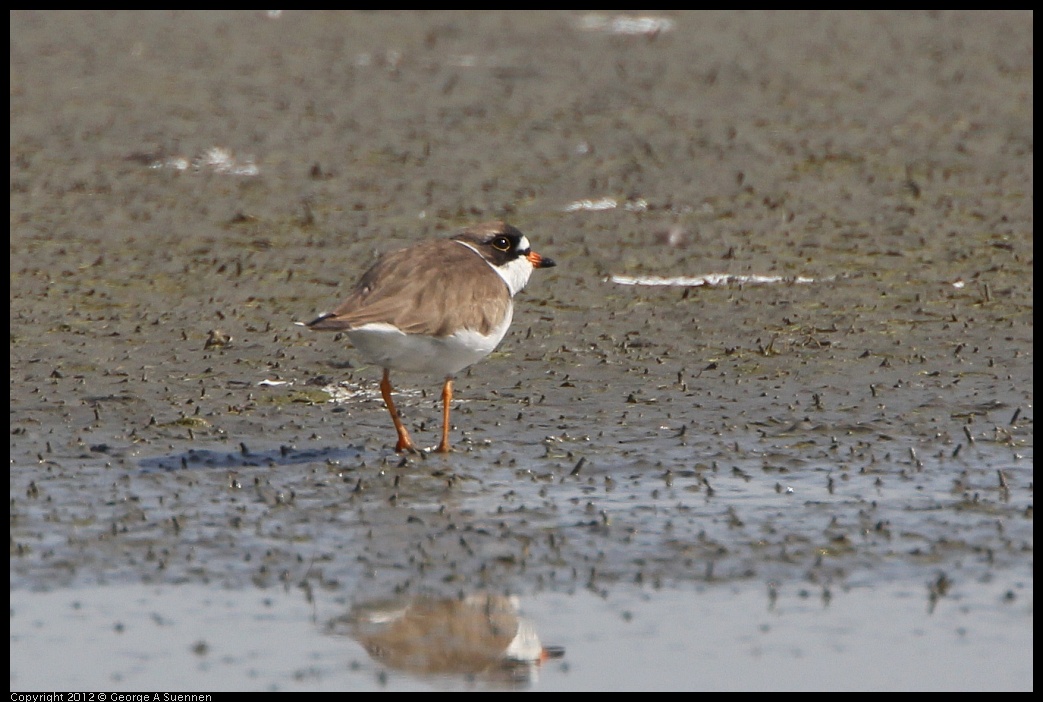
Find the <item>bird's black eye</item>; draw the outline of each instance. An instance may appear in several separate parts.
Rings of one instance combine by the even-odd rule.
[[[505,236],[500,235],[494,238],[492,242],[493,247],[500,251],[506,252],[511,249],[511,243],[509,239]]]

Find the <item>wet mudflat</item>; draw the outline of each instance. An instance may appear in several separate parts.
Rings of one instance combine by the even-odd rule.
[[[198,616],[208,592],[277,597],[292,611],[271,625],[300,626],[328,645],[313,672],[249,678],[250,656],[232,656],[223,679],[267,689],[510,686],[563,688],[771,688],[771,678],[711,678],[656,658],[657,647],[741,660],[772,649],[746,639],[727,657],[740,613],[760,603],[752,622],[787,611],[781,668],[805,658],[818,664],[802,679],[774,677],[783,688],[1031,689],[1032,565],[1032,15],[1010,14],[289,14],[12,14],[11,120],[11,543],[12,645],[60,652],[76,635],[118,636],[108,595],[144,600],[142,611]],[[490,218],[509,218],[559,267],[537,273],[518,299],[513,328],[499,350],[458,379],[452,454],[401,458],[376,386],[380,369],[365,367],[347,344],[294,325],[332,307],[378,252]],[[543,640],[567,649],[538,675],[418,674],[342,648],[359,604],[438,597],[457,602],[478,593],[513,594]],[[923,620],[911,625],[953,662],[889,680],[885,645],[856,666],[829,653],[873,639],[902,641],[912,601]],[[437,380],[401,376],[401,410],[416,439],[434,446],[440,423]],[[647,652],[621,680],[607,678],[591,655],[622,620]],[[226,626],[176,654],[208,669]],[[18,666],[12,653],[12,689],[54,687],[53,677]],[[841,644],[816,645],[823,612],[846,617]],[[630,285],[713,273],[734,276],[719,285]],[[665,625],[694,611],[705,630],[673,638]],[[149,665],[136,678],[114,663],[110,684],[150,688]],[[39,592],[88,606],[35,607]],[[241,605],[240,622],[255,621],[260,610]],[[182,687],[222,686],[204,675]],[[981,653],[1006,650],[1007,667]]]

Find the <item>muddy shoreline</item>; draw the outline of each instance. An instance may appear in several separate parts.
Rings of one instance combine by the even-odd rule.
[[[568,13],[13,13],[11,17],[11,588],[18,591],[140,583],[316,588],[348,598],[417,593],[574,591],[759,583],[823,590],[891,583],[1007,582],[1014,597],[1032,596],[1033,112],[1031,13],[666,13],[656,28]],[[492,218],[507,218],[559,265],[536,276],[518,298],[513,327],[497,352],[457,379],[452,455],[401,458],[376,387],[379,376],[344,344],[294,325],[332,307],[379,252]],[[434,445],[439,426],[438,383],[403,376],[400,408],[416,440]],[[611,277],[713,275],[772,277],[773,281],[693,287],[621,285]]]

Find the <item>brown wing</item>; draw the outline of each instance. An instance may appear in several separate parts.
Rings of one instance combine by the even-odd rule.
[[[307,324],[313,330],[348,331],[370,323],[392,324],[407,333],[447,336],[462,327],[487,334],[501,321],[511,304],[509,290],[498,274],[473,250],[449,239],[422,243],[384,255],[363,275],[347,299],[332,312]]]

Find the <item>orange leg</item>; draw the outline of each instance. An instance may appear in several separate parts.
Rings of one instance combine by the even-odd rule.
[[[436,450],[441,453],[447,453],[451,450],[449,444],[450,418],[450,409],[452,397],[452,378],[447,378],[443,387],[442,397],[443,405],[443,426],[441,442]]]
[[[381,392],[387,408],[394,423],[398,436],[398,440],[396,446],[396,452],[401,452],[405,450],[413,452],[417,451],[412,441],[406,428],[402,422],[392,399],[391,394],[392,389],[389,377],[389,369],[384,369],[383,377],[380,386]]]

